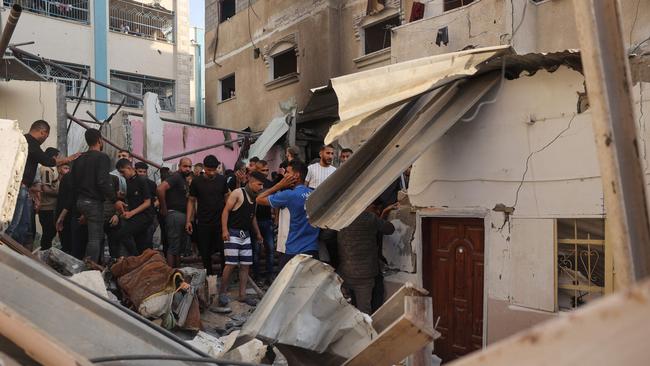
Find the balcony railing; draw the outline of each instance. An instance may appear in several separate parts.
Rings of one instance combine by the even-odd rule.
[[[110,30],[150,39],[169,42],[174,42],[174,13],[159,6],[144,5],[144,4],[128,0],[112,0],[110,3],[110,15],[109,24]]]
[[[22,6],[23,10],[34,13],[54,18],[64,19],[89,24],[89,0],[60,0],[56,1],[48,0],[3,0],[3,4],[6,6],[10,6],[16,3]]]

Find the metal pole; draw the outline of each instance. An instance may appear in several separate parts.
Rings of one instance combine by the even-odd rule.
[[[85,81],[83,89],[81,92],[79,96],[81,98],[82,94],[83,96],[84,94],[87,89],[89,82],[87,79],[86,82]],[[72,115],[76,115],[77,110],[80,105],[81,99],[79,99],[76,104],[74,109],[72,113]],[[66,133],[69,133],[72,121],[69,121],[67,127]]]
[[[17,23],[20,17],[22,11],[22,7],[18,4],[14,4],[11,9],[7,22],[2,32],[0,39],[0,60],[2,60],[6,51],[8,45],[15,29]]]
[[[573,0],[587,90],[592,111],[592,120],[601,172],[608,224],[607,241],[612,245],[616,270],[617,284],[625,287],[636,281],[647,276],[650,272],[650,230],[643,173],[639,154],[631,93],[630,71],[624,46],[618,1],[614,0]]]
[[[173,123],[194,127],[209,129],[223,131],[233,133],[240,135],[252,135],[257,133],[247,132],[212,126],[204,125],[200,125],[193,123],[165,117],[161,117],[162,121]],[[131,112],[128,114],[136,116],[143,117],[143,113]]]
[[[132,152],[130,152],[133,157],[150,165],[158,169],[162,169],[162,166]],[[68,118],[78,124],[82,127],[86,129],[92,128],[84,122],[68,113]],[[120,146],[103,136],[102,137],[103,140],[110,145],[119,150],[127,150]]]
[[[29,57],[40,61],[45,64],[49,65],[60,70],[76,75],[81,79],[85,79],[90,81],[107,89],[111,90],[128,97],[143,102],[143,97],[138,95],[132,94],[121,90],[110,85],[97,80],[81,72],[76,71],[61,65],[39,56],[23,50],[16,47],[10,46],[9,48],[15,53],[19,53]]]
[[[75,96],[67,96],[68,99],[91,102],[107,104],[114,105],[121,105],[122,103],[108,101],[90,98],[81,97]]]
[[[171,160],[191,154],[203,151],[222,146],[237,142],[244,140],[244,138],[239,138],[231,140],[225,141],[221,143],[216,144],[207,146],[200,148],[188,151],[187,151],[163,158],[163,161],[167,161]]]

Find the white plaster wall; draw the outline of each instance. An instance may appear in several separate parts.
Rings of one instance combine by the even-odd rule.
[[[409,193],[412,204],[428,215],[436,216],[436,212],[486,212],[486,279],[487,303],[495,300],[539,310],[553,311],[550,305],[554,303],[554,277],[549,275],[549,263],[555,264],[552,233],[541,239],[540,226],[551,231],[548,219],[567,217],[604,217],[601,182],[589,110],[581,114],[576,113],[578,92],[584,92],[582,74],[564,67],[553,73],[540,71],[535,75],[504,82],[496,103],[485,107],[473,122],[459,122],[416,161],[412,169]],[[633,90],[639,130],[641,151],[647,168],[646,143],[650,137],[645,127],[648,117],[640,112],[641,89],[638,84]],[[499,203],[516,207],[511,220],[506,223],[504,213],[491,211]],[[500,327],[502,318],[490,317],[490,308],[486,316],[488,327]],[[511,306],[500,310],[499,316],[519,311]],[[528,171],[522,184],[522,179],[529,155]],[[527,252],[530,257],[525,266],[521,263]],[[416,236],[417,246],[421,254],[420,236]],[[494,340],[508,334],[504,332],[494,336]],[[518,199],[516,191],[521,183]],[[546,275],[532,276],[533,272]]]
[[[62,61],[84,65],[93,65],[93,31],[91,26],[77,22],[55,19],[23,11],[10,43],[18,43],[34,41],[33,45],[20,46],[24,50],[41,55],[53,60]],[[9,13],[9,8],[5,8],[0,13],[2,17],[2,25],[6,24]]]
[[[42,119],[46,121],[50,124],[50,133],[49,137],[42,146],[43,150],[47,147],[57,147],[57,121],[56,84],[52,82],[42,82],[13,80],[8,82],[4,81],[0,82],[0,118],[17,121],[23,134],[27,133],[32,123],[37,120]]]
[[[108,59],[109,69],[169,79],[175,79],[175,67],[174,44],[160,41],[156,41],[134,36],[116,32],[109,32],[108,39]]]

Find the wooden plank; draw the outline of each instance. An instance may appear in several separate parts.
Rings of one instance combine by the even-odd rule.
[[[411,313],[415,316],[421,319],[422,322],[426,324],[433,324],[433,319],[432,300],[430,297],[412,296],[406,296],[404,304],[406,313]],[[433,352],[433,341],[407,358],[406,365],[409,366],[430,366]]]
[[[452,366],[504,366],[515,365],[538,366],[546,365],[563,366],[588,365],[608,365],[647,366],[650,358],[646,341],[650,336],[650,280],[646,280],[621,292],[599,299],[564,316],[541,324],[490,346],[482,351],[471,354],[450,364]]]
[[[410,355],[420,350],[436,338],[436,333],[433,329],[433,325],[423,318],[424,308],[431,307],[431,298],[427,297],[413,297],[409,296],[405,298],[405,302],[413,302],[413,304],[405,307],[403,315],[401,316],[381,333],[370,345],[344,363],[345,366],[365,366],[369,365],[378,366],[388,366],[396,364],[403,360]],[[428,305],[422,303],[427,301]]]
[[[384,303],[376,312],[372,314],[372,324],[374,329],[379,333],[380,333],[399,318],[404,312],[404,298],[407,296],[424,296],[428,295],[428,291],[414,286],[411,282],[406,282],[403,286]]]
[[[48,366],[88,366],[93,365],[87,359],[75,353],[64,346],[8,307],[0,302],[0,333],[23,350],[34,360],[43,365]]]
[[[0,232],[0,244],[6,245],[13,250],[21,254],[32,258],[36,260],[38,259],[32,252],[16,241],[10,236],[3,232]]]

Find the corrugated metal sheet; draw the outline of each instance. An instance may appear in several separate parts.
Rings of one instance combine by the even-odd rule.
[[[382,192],[411,164],[432,144],[477,103],[500,79],[500,72],[493,72],[477,78],[464,80],[457,80],[438,89],[428,92],[406,104],[383,126],[344,164],[338,169],[311,194],[306,204],[307,212],[311,223],[316,226],[340,230],[347,226]]]

